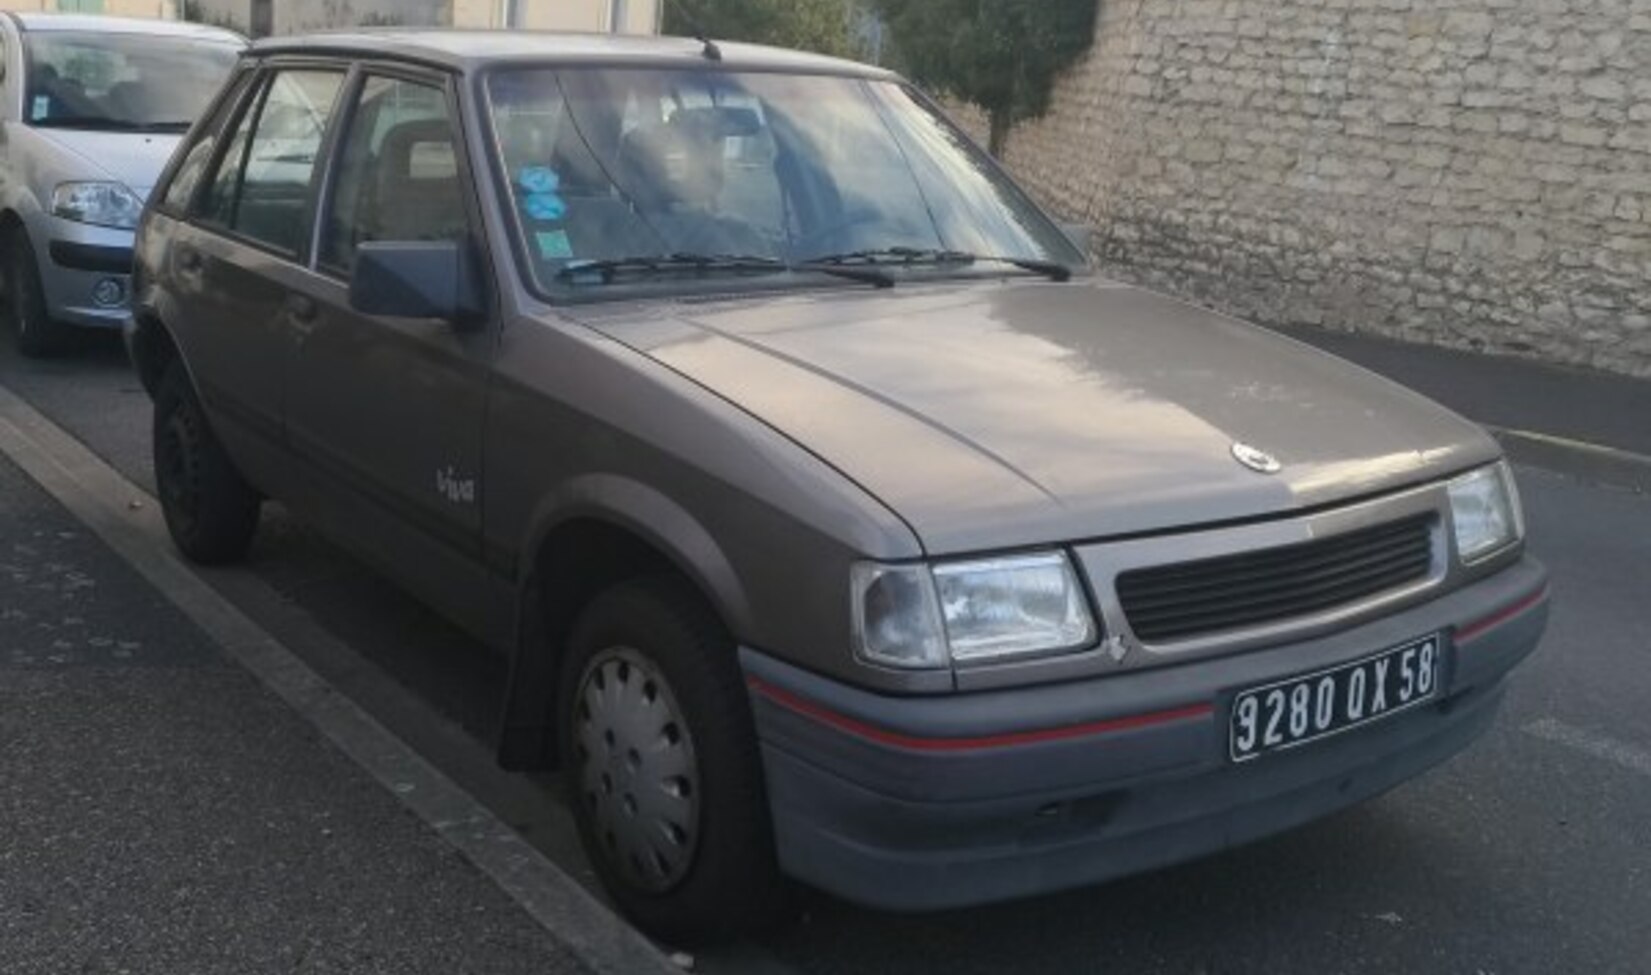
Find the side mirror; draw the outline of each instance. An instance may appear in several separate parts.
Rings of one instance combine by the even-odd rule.
[[[448,321],[458,332],[478,329],[485,318],[479,276],[468,245],[452,241],[378,241],[359,244],[349,288],[349,299],[352,309],[365,314],[413,318],[434,318]]]
[[[1090,247],[1093,229],[1089,224],[1073,222],[1060,222],[1058,226],[1072,243],[1087,259],[1090,254]]]

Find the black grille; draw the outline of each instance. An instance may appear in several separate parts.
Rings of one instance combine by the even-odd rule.
[[[1166,641],[1276,621],[1327,610],[1426,577],[1431,563],[1431,531],[1435,517],[1432,513],[1308,542],[1195,561],[1126,571],[1117,577],[1116,588],[1125,614],[1137,638],[1149,642]]]

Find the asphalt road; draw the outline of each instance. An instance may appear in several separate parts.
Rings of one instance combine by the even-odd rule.
[[[1651,583],[1651,497],[1521,467],[1533,549],[1553,570],[1554,610],[1545,647],[1522,668],[1494,732],[1450,764],[1373,802],[1285,836],[1188,865],[1107,886],[991,908],[915,917],[881,915],[805,894],[796,923],[762,940],[698,957],[697,969],[715,973],[999,973],[1003,972],[1352,973],[1647,972],[1651,965],[1651,708]],[[486,652],[278,511],[273,511],[246,570],[212,575],[214,586],[576,876],[589,879],[552,785],[491,770],[484,746],[503,670]],[[139,484],[148,484],[147,404],[113,344],[102,344],[74,360],[46,365],[21,362],[0,342],[0,380]],[[122,733],[138,747],[171,757],[178,775],[232,776],[247,756],[210,754],[197,729],[223,707],[211,690],[175,689],[167,720],[132,722]],[[391,909],[413,911],[433,898],[421,879],[387,870],[360,878]],[[298,735],[273,737],[257,760],[330,775],[314,741]],[[65,911],[100,903],[74,886],[82,861],[56,853],[61,884],[41,887]],[[57,813],[64,834],[92,843],[111,823],[65,799]],[[327,904],[339,882],[319,864],[286,875],[307,903]],[[168,610],[140,592],[120,610],[134,634],[154,625]],[[12,849],[0,849],[0,915],[6,911],[8,856],[45,856],[11,831]],[[156,840],[180,845],[164,883],[186,885],[191,874],[185,836]],[[484,883],[441,895],[449,910],[490,902]],[[141,898],[156,882],[140,862],[115,895]],[[56,760],[68,764],[95,739],[83,735],[54,744]],[[73,564],[94,581],[119,572],[89,555]],[[96,793],[100,777],[128,774],[93,763],[77,794]],[[270,937],[271,913],[246,915],[247,939]],[[210,671],[210,647],[176,649]],[[1563,434],[1585,438],[1593,430],[1570,413]],[[0,780],[0,810],[23,802]],[[1521,425],[1539,429],[1544,417],[1526,404]],[[43,704],[6,719],[27,724]],[[407,912],[408,926],[438,923]],[[107,693],[124,693],[117,678],[103,683]]]

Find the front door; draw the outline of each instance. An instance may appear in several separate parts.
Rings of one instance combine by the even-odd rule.
[[[474,196],[463,173],[450,94],[440,77],[367,74],[356,83],[320,222],[314,271],[296,302],[291,356],[286,371],[286,435],[296,455],[316,468],[320,515],[422,595],[468,625],[498,622],[471,618],[483,609],[481,557],[481,446],[494,328],[460,332],[448,321],[375,317],[354,312],[347,299],[356,248],[366,241],[477,240],[473,228]]]

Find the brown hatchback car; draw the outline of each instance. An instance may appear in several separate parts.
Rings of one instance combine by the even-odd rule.
[[[790,52],[681,39],[397,31],[258,43],[174,158],[139,229],[130,349],[153,400],[158,490],[177,545],[193,560],[222,563],[248,551],[264,497],[279,499],[507,655],[513,676],[500,723],[500,760],[514,768],[563,767],[583,841],[613,898],[647,929],[672,937],[714,937],[772,916],[785,875],[871,906],[925,910],[1045,892],[1183,860],[1279,831],[1389,789],[1462,749],[1492,722],[1508,671],[1534,648],[1547,620],[1545,570],[1523,552],[1523,522],[1511,471],[1483,431],[1404,389],[1261,329],[1092,275],[1079,248],[921,95],[885,70]]]

